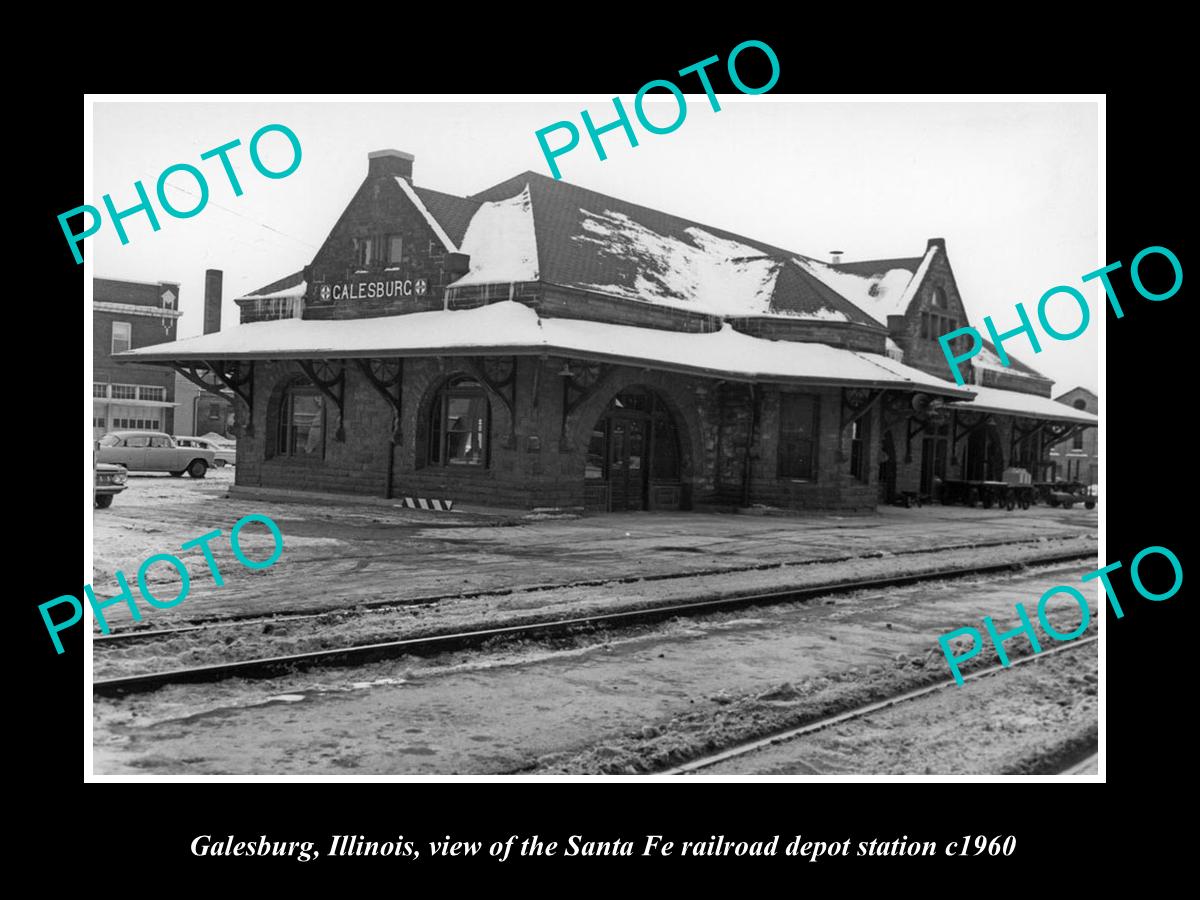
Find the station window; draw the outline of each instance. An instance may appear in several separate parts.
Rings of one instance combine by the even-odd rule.
[[[105,398],[107,395],[107,391],[108,385],[105,383],[93,382],[93,397]]]
[[[938,287],[933,287],[931,294],[931,305],[936,308],[943,309],[947,309],[947,301],[944,291]]]
[[[778,477],[814,480],[816,473],[816,456],[818,425],[819,398],[814,395],[785,393],[780,396],[779,443]]]
[[[324,459],[324,396],[314,388],[303,386],[292,386],[281,400],[277,446],[279,455],[315,459]]]
[[[359,268],[364,268],[372,264],[373,258],[372,254],[373,248],[373,242],[371,238],[367,237],[353,238],[353,246],[355,262]]]
[[[387,239],[388,250],[387,261],[394,264],[398,264],[402,261],[403,240],[401,235],[389,235]]]
[[[1074,432],[1072,444],[1072,449],[1077,450],[1084,450],[1084,437],[1082,429],[1078,429]]]
[[[490,403],[482,386],[475,380],[468,378],[458,378],[450,381],[440,390],[431,406],[429,460],[430,465],[487,467],[490,439]]]
[[[127,351],[131,348],[131,325],[127,322],[114,321],[112,325],[112,334],[111,351],[113,354]]]
[[[440,241],[430,241],[428,248],[429,255],[432,257],[438,257],[444,255],[444,248]]]

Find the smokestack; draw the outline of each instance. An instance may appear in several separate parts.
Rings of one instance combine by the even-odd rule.
[[[413,176],[413,163],[415,158],[412,154],[393,149],[385,149],[369,152],[368,157],[369,168],[368,176],[399,176],[405,178],[411,185]]]
[[[221,326],[221,315],[223,274],[221,270],[208,269],[205,274],[204,307],[203,334],[218,332]]]
[[[839,250],[831,250],[830,253],[831,260],[831,264],[836,265],[840,263],[843,255],[843,251]]]

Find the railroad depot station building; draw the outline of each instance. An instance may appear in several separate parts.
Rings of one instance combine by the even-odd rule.
[[[913,257],[832,264],[527,171],[468,198],[413,185],[413,156],[386,149],[369,154],[367,176],[309,266],[239,299],[239,327],[123,354],[128,360],[172,366],[196,384],[235,392],[238,440],[237,485],[445,500],[515,508],[578,507],[599,511],[722,508],[869,509],[906,494],[937,498],[944,479],[999,480],[1007,467],[1023,467],[1036,482],[1049,476],[1048,449],[1097,424],[1096,415],[1050,399],[1052,382],[1020,362],[1003,367],[990,345],[965,369],[966,387],[956,387],[936,337],[969,323],[943,239],[932,239]]]

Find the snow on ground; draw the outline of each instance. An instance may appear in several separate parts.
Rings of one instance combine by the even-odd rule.
[[[625,297],[721,315],[764,315],[768,313],[780,262],[766,256],[756,248],[714,235],[698,227],[689,227],[685,231],[692,243],[655,231],[635,221],[626,214],[609,210],[597,213],[582,209],[584,234],[573,236],[575,241],[594,245],[602,255],[618,261],[612,268],[628,269],[627,263],[634,263],[632,283],[602,284],[578,283],[573,286]]]
[[[509,199],[483,203],[471,219],[462,243],[461,252],[470,255],[470,268],[467,274],[449,286],[456,287],[479,284],[537,281],[539,275],[537,245],[529,188],[527,184],[521,193]]]
[[[936,553],[861,558],[840,562],[816,562],[658,580],[552,588],[443,599],[435,603],[368,610],[347,605],[316,617],[240,624],[183,633],[170,639],[112,648],[103,645],[94,653],[95,677],[104,678],[190,666],[314,651],[331,647],[364,644],[558,618],[649,607],[678,602],[931,571],[950,566],[964,567],[1005,562],[1029,562],[1071,551],[1093,553],[1096,546],[1093,536],[1085,536],[1025,544],[943,551]],[[1078,567],[1081,573],[1096,568],[1082,561]],[[164,596],[173,596],[177,589],[163,588]],[[358,572],[358,579],[371,578],[366,572]],[[155,613],[155,624],[165,621]]]
[[[1061,564],[1008,577],[930,584],[827,598],[822,602],[759,608],[547,642],[522,642],[422,659],[410,657],[363,666],[304,672],[267,680],[179,686],[94,705],[97,772],[363,774],[491,774],[517,770],[639,772],[657,769],[721,745],[833,712],[947,675],[935,636],[987,614],[1004,630],[1015,625],[1014,598],[1036,598],[1049,585],[1067,582],[1077,569]],[[1024,717],[998,717],[990,740],[1018,758],[1022,747],[1054,738],[1059,721],[1033,722]],[[1065,709],[1084,700],[1071,722],[1095,725],[1094,706],[1089,712],[1086,661],[1093,648],[1066,653],[1086,678],[1045,682],[1045,693]],[[943,753],[934,771],[989,771],[1000,753],[982,761]],[[842,770],[864,771],[889,762],[882,741],[877,756],[846,760]],[[908,771],[924,771],[918,732],[904,746]],[[960,701],[976,689],[964,688],[951,698]],[[1008,652],[1021,653],[1021,641],[1012,641]],[[1017,670],[979,681],[1001,681]],[[1065,631],[1071,624],[1056,618],[1053,623]]]

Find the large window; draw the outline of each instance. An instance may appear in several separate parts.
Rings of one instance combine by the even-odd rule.
[[[387,241],[388,246],[387,255],[387,262],[394,264],[400,264],[402,257],[403,241],[401,236],[393,234],[388,236]]]
[[[818,424],[819,398],[813,395],[785,393],[780,396],[779,453],[778,471],[779,477],[811,480],[816,478],[816,456]]]
[[[111,351],[113,354],[127,351],[131,348],[131,323],[114,321],[112,325],[112,338]]]
[[[477,381],[467,378],[459,378],[451,381],[439,392],[432,405],[430,426],[429,463],[434,465],[487,467],[488,455],[490,433],[490,404],[483,388]]]
[[[315,459],[324,459],[324,397],[314,388],[303,386],[295,386],[288,389],[281,402],[279,418],[278,455]]]

